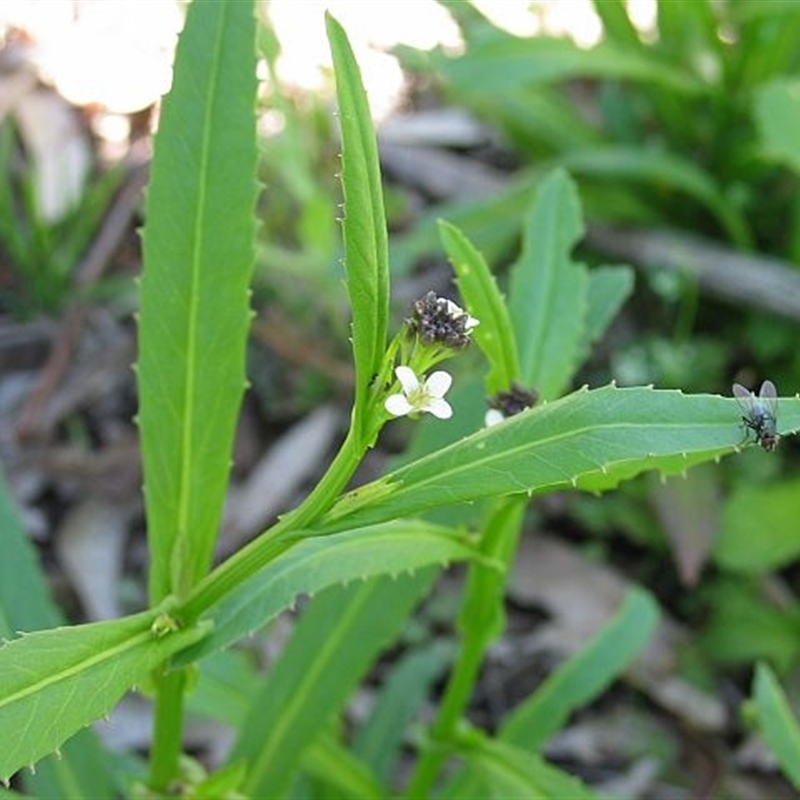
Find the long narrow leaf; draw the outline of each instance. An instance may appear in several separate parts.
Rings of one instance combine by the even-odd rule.
[[[400,570],[407,571],[473,558],[478,554],[461,534],[449,528],[420,520],[397,520],[328,537],[312,538],[298,543],[242,584],[211,610],[205,619],[213,623],[213,629],[208,637],[177,657],[177,663],[187,663],[223,648],[262,627],[278,613],[293,605],[299,593],[315,593],[332,585],[385,574],[396,575]]]
[[[371,381],[380,370],[385,349],[389,302],[388,242],[376,139],[361,75],[344,30],[331,15],[327,13],[326,22],[336,76],[342,143],[342,183],[344,199],[344,217],[343,224],[347,285],[352,311],[352,335],[356,372],[355,425],[362,425]]]
[[[425,509],[516,493],[572,488],[593,491],[605,490],[644,471],[658,469],[667,474],[680,474],[693,464],[718,459],[747,441],[741,423],[741,411],[735,399],[709,395],[683,395],[681,391],[610,387],[579,391],[559,400],[529,410],[394,471],[382,479],[344,496],[321,522],[325,529],[343,529],[419,513]],[[779,399],[779,427],[782,434],[800,429],[800,398]]]
[[[556,670],[526,701],[516,708],[503,724],[501,738],[505,741],[536,750],[566,723],[570,714],[585,705],[606,689],[647,643],[658,620],[658,608],[651,596],[642,590],[632,590],[615,618],[572,658]]]
[[[152,669],[163,662],[172,654],[203,634],[199,629],[180,631],[159,637],[151,629],[158,616],[158,611],[150,611],[124,619],[32,633],[6,643],[0,650],[0,729],[3,745],[0,749],[0,780],[6,780],[19,768],[33,764],[40,758],[57,749],[65,740],[90,723],[107,714],[124,692],[144,681]]]
[[[245,344],[250,316],[248,286],[254,262],[256,181],[255,102],[255,24],[251,2],[220,3],[203,0],[189,6],[186,25],[178,47],[173,88],[163,105],[147,199],[147,218],[143,237],[145,266],[141,284],[138,379],[146,506],[151,557],[150,594],[154,604],[170,592],[181,595],[206,573],[211,558],[226,489],[234,428],[245,383]]]
[[[245,758],[250,766],[244,789],[249,796],[281,797],[285,792],[300,760],[323,726],[342,705],[375,657],[398,633],[410,612],[431,585],[436,571],[427,571],[396,579],[379,578],[346,588],[334,587],[319,595],[308,608],[280,660],[273,669],[261,694],[253,703],[253,712],[241,730],[232,758]]]
[[[558,170],[550,175],[542,185],[524,227],[522,254],[512,269],[509,290],[509,309],[516,336],[521,368],[520,378],[526,386],[535,388],[544,399],[553,399],[563,392],[576,369],[586,323],[588,282],[588,272],[585,266],[571,261],[570,252],[584,231],[576,186],[563,171]]]
[[[353,743],[354,752],[369,764],[379,778],[389,785],[394,767],[400,756],[408,724],[418,712],[427,697],[433,683],[442,673],[455,654],[455,643],[447,640],[436,642],[425,648],[416,650],[399,660],[394,666],[368,718],[357,734]]]

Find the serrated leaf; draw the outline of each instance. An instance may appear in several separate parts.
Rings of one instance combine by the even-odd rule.
[[[220,649],[259,629],[282,610],[292,606],[299,593],[313,594],[334,584],[386,574],[394,574],[476,557],[477,553],[463,535],[449,528],[420,520],[394,520],[384,524],[364,527],[329,537],[310,538],[300,542],[232,591],[203,618],[213,622],[213,629],[208,637],[176,658],[176,663],[184,664]]]
[[[535,389],[545,399],[553,399],[563,392],[576,369],[579,350],[584,334],[587,305],[588,273],[585,266],[570,261],[569,253],[583,233],[580,206],[575,185],[563,171],[557,170],[544,181],[524,224],[522,251],[511,271],[509,290],[509,311],[515,332],[523,385]]]
[[[301,619],[290,641],[272,670],[262,692],[253,702],[254,711],[241,730],[232,758],[245,758],[250,766],[244,789],[249,796],[282,796],[304,752],[334,713],[339,709],[377,655],[399,632],[407,616],[431,585],[436,571],[426,570],[415,575],[394,579],[383,577],[346,588],[333,587],[315,598]]]
[[[149,611],[124,619],[55,629],[28,634],[0,646],[0,779],[6,779],[21,767],[31,765],[60,746],[65,740],[90,723],[108,713],[125,691],[145,680],[151,671],[177,651],[203,635],[200,628],[176,632],[158,638],[150,628],[159,615],[159,611]]]
[[[211,559],[227,485],[234,429],[245,384],[245,346],[250,316],[248,286],[254,263],[256,181],[255,96],[255,25],[252,3],[197,2],[190,6],[176,56],[173,89],[163,102],[148,192],[143,240],[144,264],[140,295],[138,389],[146,507],[151,558],[150,593],[154,604],[170,593],[181,596],[205,574]]]
[[[685,395],[679,391],[607,386],[596,390],[581,390],[559,400],[533,408],[394,471],[382,479],[345,495],[321,521],[321,529],[342,529],[420,513],[429,508],[510,494],[539,492],[573,488],[594,491],[606,490],[646,470],[657,469],[668,475],[681,473],[693,464],[717,459],[745,442],[740,409],[735,399],[711,395]],[[800,429],[800,398],[780,398],[779,428],[783,434]]]
[[[540,749],[547,739],[561,729],[573,712],[584,706],[607,688],[646,645],[658,621],[658,606],[650,595],[642,590],[634,589],[629,592],[616,616],[570,659],[556,669],[532,695],[513,710],[503,724],[500,736],[505,741],[536,750]]]
[[[370,383],[381,368],[386,345],[386,335],[389,307],[388,242],[376,138],[360,73],[345,32],[339,23],[327,12],[326,25],[334,64],[342,142],[342,183],[344,199],[344,216],[343,225],[347,287],[352,310],[352,334],[356,373],[356,388],[354,424],[359,426],[364,422]]]
[[[456,273],[459,291],[467,309],[480,323],[471,334],[474,340],[484,353],[490,365],[490,372],[486,381],[488,391],[493,394],[501,390],[507,390],[520,376],[519,362],[514,334],[506,305],[494,278],[483,256],[456,227],[444,221],[439,221],[439,231],[441,240]]]
[[[761,730],[770,750],[776,757],[784,774],[797,790],[800,791],[800,726],[792,713],[785,695],[769,667],[762,663],[758,665],[754,683],[754,693]]]

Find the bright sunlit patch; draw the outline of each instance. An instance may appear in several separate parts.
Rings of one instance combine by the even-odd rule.
[[[177,3],[167,0],[159,2],[138,2],[134,0],[75,0],[69,3],[17,3],[4,1],[0,24],[16,25],[29,31],[36,42],[37,60],[43,73],[66,99],[78,105],[98,104],[113,112],[128,113],[145,108],[157,100],[170,87],[172,63],[177,34],[184,21]]]
[[[331,58],[325,32],[324,13],[327,8],[345,28],[361,69],[373,116],[377,119],[383,119],[396,105],[404,84],[404,78],[396,59],[384,52],[399,43],[427,50],[437,45],[452,46],[461,42],[457,28],[444,8],[431,0],[386,0],[370,3],[363,0],[273,0],[268,6],[268,13],[281,43],[282,50],[277,67],[281,79],[298,88],[318,90],[330,85]]]

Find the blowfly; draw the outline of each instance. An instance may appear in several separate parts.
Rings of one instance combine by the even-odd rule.
[[[732,391],[744,413],[742,420],[746,429],[753,431],[757,443],[768,452],[774,451],[778,444],[780,437],[776,430],[777,410],[777,391],[774,383],[766,379],[762,384],[758,396],[738,383],[733,384]]]

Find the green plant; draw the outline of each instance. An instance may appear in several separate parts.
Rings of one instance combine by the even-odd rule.
[[[247,287],[254,261],[256,183],[254,18],[252,4],[196,1],[190,6],[176,61],[174,87],[164,106],[148,195],[138,373],[150,564],[150,609],[124,619],[60,628],[4,493],[0,493],[4,533],[0,563],[0,619],[6,635],[26,630],[0,647],[0,778],[35,763],[113,707],[124,692],[136,687],[153,691],[156,711],[149,769],[140,793],[210,797],[340,793],[350,797],[389,796],[394,790],[392,769],[401,747],[397,724],[409,716],[404,685],[430,683],[450,654],[434,650],[399,667],[367,725],[384,734],[385,750],[357,735],[351,749],[335,724],[351,691],[430,587],[440,564],[466,561],[468,576],[459,621],[462,637],[434,723],[417,744],[418,760],[406,792],[415,798],[433,791],[449,758],[463,759],[446,792],[497,796],[590,797],[590,790],[546,761],[536,752],[576,709],[604,690],[646,642],[659,614],[654,600],[641,589],[630,593],[613,621],[515,710],[495,737],[466,723],[464,713],[486,648],[502,629],[504,583],[528,496],[564,488],[604,491],[647,469],[669,474],[734,452],[743,441],[738,407],[732,398],[611,385],[558,397],[627,292],[630,277],[619,267],[590,272],[567,255],[581,232],[577,196],[566,174],[557,171],[545,182],[528,218],[527,248],[516,269],[508,310],[481,256],[454,226],[442,224],[442,241],[452,259],[469,315],[434,296],[418,302],[412,322],[388,342],[388,248],[375,140],[360,77],[343,29],[329,16],[328,31],[334,57],[343,141],[344,235],[356,381],[351,425],[338,454],[307,499],[220,566],[210,566],[228,474],[234,422],[245,383],[244,350],[250,316]],[[532,381],[549,402],[482,430],[347,493],[343,490],[394,409],[448,416],[443,379],[414,382],[398,365],[420,376],[466,344],[473,333],[490,365],[488,387],[501,411],[530,403]],[[42,796],[108,796],[109,778],[93,736],[83,733],[64,745],[63,757],[22,782]],[[216,716],[238,727],[238,738],[226,766],[210,776],[180,754],[185,705],[204,702]],[[314,595],[283,654],[265,677],[254,673],[230,651],[231,645],[264,625],[302,593]],[[420,516],[433,508],[486,500],[477,529],[469,530],[433,523]],[[800,429],[800,399],[781,399],[781,432]],[[215,678],[234,671],[243,675],[220,702],[210,701]],[[526,309],[544,284],[553,299],[531,316]]]
[[[116,169],[109,170],[86,187],[78,204],[62,219],[52,223],[42,218],[36,194],[36,187],[30,170],[15,169],[15,132],[11,122],[6,121],[0,127],[0,247],[7,258],[12,278],[0,292],[0,310],[9,311],[22,318],[36,314],[58,314],[81,290],[74,280],[79,260],[86,251],[110,199],[119,187],[121,172]]]

